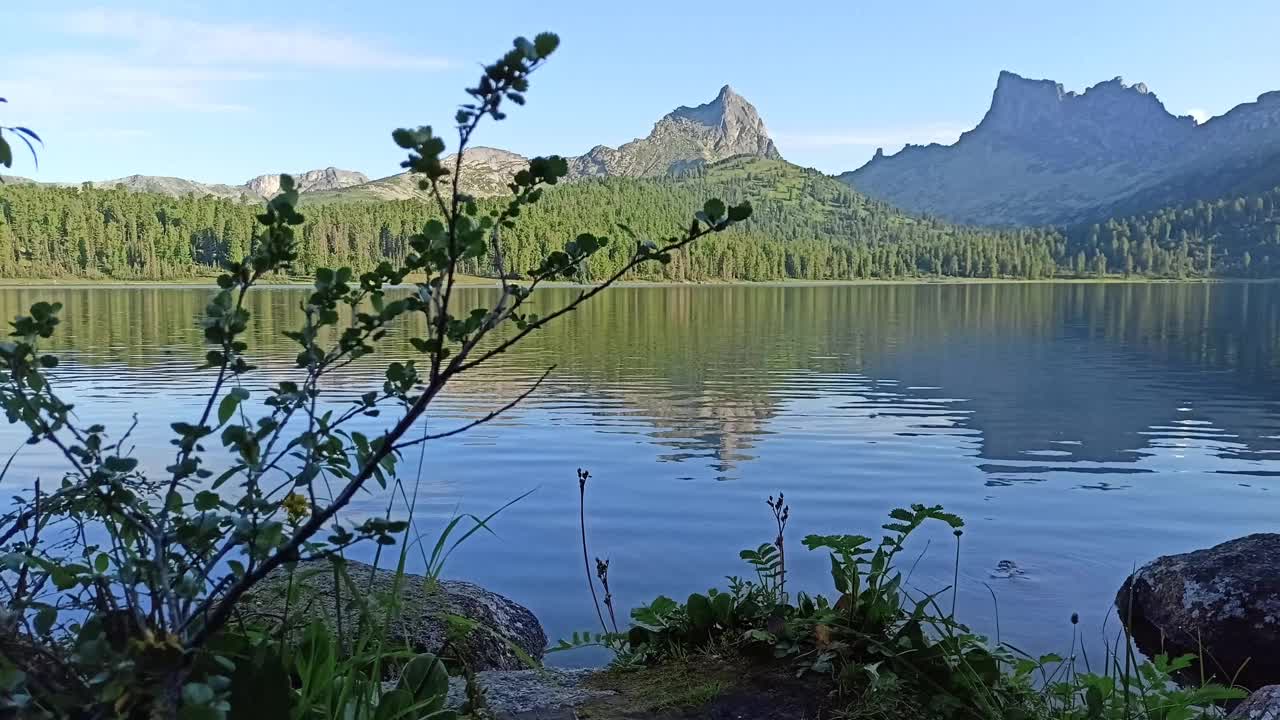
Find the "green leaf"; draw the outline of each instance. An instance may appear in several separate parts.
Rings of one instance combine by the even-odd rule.
[[[212,689],[207,684],[196,682],[192,682],[183,686],[182,695],[184,703],[194,705],[206,705],[212,702],[215,698],[215,694]]]
[[[1085,695],[1086,703],[1088,709],[1089,717],[1096,718],[1101,718],[1104,711],[1102,691],[1095,685],[1087,688]]]
[[[122,474],[130,472],[136,468],[138,461],[133,458],[125,458],[112,456],[105,459],[103,463],[103,468],[109,472]]]
[[[12,151],[7,141],[2,137],[0,137],[0,164],[7,168],[12,167],[13,158]]]
[[[406,665],[396,687],[410,693],[417,703],[423,703],[432,711],[439,709],[443,704],[448,691],[449,677],[443,664],[434,654],[424,653],[416,656]]]
[[[35,629],[38,635],[45,636],[49,634],[57,620],[58,614],[57,610],[52,607],[44,607],[37,612],[34,619],[34,623]]]
[[[12,693],[25,684],[26,678],[26,673],[15,668],[6,668],[0,667],[0,692],[8,693]]]
[[[197,493],[193,500],[193,505],[196,511],[205,512],[217,508],[221,499],[219,494],[206,490]]]
[[[216,490],[218,488],[237,473],[245,467],[239,463],[231,467],[218,476],[211,485],[211,488]]]
[[[700,633],[706,633],[710,631],[715,623],[715,616],[710,599],[704,595],[697,593],[693,593],[687,598],[686,609],[692,629]]]
[[[382,694],[378,701],[374,715],[374,720],[404,720],[411,717],[418,717],[412,712],[416,702],[411,692],[401,688],[397,688]]]
[[[733,599],[729,594],[721,593],[714,596],[711,600],[712,607],[715,619],[721,626],[727,628],[732,626],[733,622],[733,614],[734,608]]]
[[[726,209],[724,203],[718,199],[712,198],[705,202],[703,208],[703,213],[712,221],[718,221],[725,213]]]
[[[545,58],[554,52],[557,48],[560,42],[559,38],[556,34],[548,32],[543,32],[535,36],[533,44],[536,55],[540,58]]]
[[[75,586],[78,581],[74,573],[65,568],[56,566],[50,570],[50,576],[56,588],[61,591],[67,590]]]
[[[94,560],[94,567],[97,573],[101,574],[106,573],[110,566],[110,559],[108,555],[104,553],[100,553]]]
[[[249,397],[248,391],[242,388],[234,388],[222,400],[219,405],[218,412],[219,425],[225,424],[234,414],[237,408],[241,402]]]

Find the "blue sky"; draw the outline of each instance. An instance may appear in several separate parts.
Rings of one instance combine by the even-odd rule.
[[[1118,75],[1147,84],[1173,113],[1214,115],[1280,86],[1280,4],[1273,0],[1073,2],[732,2],[565,0],[466,2],[425,0],[150,2],[145,0],[87,3],[52,0],[5,10],[4,62],[0,64],[0,125],[28,124],[47,140],[38,171],[22,157],[12,172],[49,181],[105,179],[139,172],[237,184],[256,174],[336,165],[381,177],[398,171],[399,152],[388,138],[393,127],[423,124],[446,126],[466,84],[517,35],[552,29],[562,36],[561,52],[534,79],[529,105],[482,133],[480,142],[528,154],[578,154],[597,144],[616,145],[647,133],[656,119],[677,105],[705,103],[727,82],[757,106],[785,158],[834,173],[859,166],[881,145],[889,152],[908,142],[950,141],[982,118],[1000,69],[1057,80],[1074,91]]]

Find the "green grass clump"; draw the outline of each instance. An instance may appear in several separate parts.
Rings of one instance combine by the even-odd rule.
[[[1194,657],[1139,659],[1126,635],[1093,668],[1086,657],[1047,655],[1035,657],[974,632],[955,616],[956,584],[927,594],[909,588],[897,563],[908,539],[925,524],[944,524],[956,538],[956,580],[964,520],[938,506],[914,505],[892,511],[879,542],[866,535],[809,535],[802,539],[807,549],[829,555],[833,593],[831,597],[788,591],[786,529],[791,512],[781,495],[768,498],[777,534],[773,541],[740,553],[752,571],[750,578],[729,577],[726,587],[690,595],[684,603],[662,596],[631,611],[631,626],[624,631],[603,627],[603,633],[579,633],[557,649],[600,643],[616,651],[615,667],[671,668],[676,677],[697,677],[687,669],[707,657],[812,680],[812,692],[832,693],[832,714],[852,720],[903,718],[1010,720],[1191,720],[1224,717],[1222,702],[1245,697],[1244,691],[1205,681],[1194,687],[1180,687],[1173,681],[1193,665]],[[606,586],[605,600],[612,618],[612,599]],[[607,564],[598,578],[607,584]]]

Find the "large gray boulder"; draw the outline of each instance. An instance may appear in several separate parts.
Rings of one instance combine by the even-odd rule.
[[[1280,685],[1273,685],[1260,688],[1253,693],[1230,713],[1227,720],[1280,720]]]
[[[1164,652],[1172,656],[1191,654],[1201,657],[1204,670],[1221,680],[1252,688],[1280,682],[1280,534],[1254,534],[1209,548],[1184,554],[1160,557],[1141,568],[1127,579],[1115,598],[1119,614],[1144,653]]]
[[[393,646],[408,647],[414,651],[459,656],[475,671],[525,669],[529,664],[521,655],[540,661],[547,645],[546,635],[538,620],[529,610],[507,598],[472,583],[449,580],[430,582],[422,576],[404,575],[399,586],[400,615],[390,623],[386,637]],[[318,619],[332,628],[336,627],[338,607],[341,603],[343,628],[348,632],[359,625],[361,603],[380,619],[388,597],[395,591],[395,572],[348,560],[345,567],[354,589],[345,582],[335,583],[335,575],[328,561],[300,565],[291,573],[284,567],[273,572],[241,601],[247,616],[275,624],[286,618],[286,601],[291,580],[298,589],[287,611],[288,624],[292,632]],[[452,626],[452,639],[445,648]]]
[[[486,707],[497,719],[516,718],[523,720],[572,720],[577,717],[574,708],[595,700],[612,696],[614,692],[589,688],[585,683],[596,671],[592,670],[562,670],[546,668],[537,670],[493,671],[476,673],[476,681],[483,691]],[[467,699],[464,678],[455,677],[450,680],[447,708],[463,709]]]

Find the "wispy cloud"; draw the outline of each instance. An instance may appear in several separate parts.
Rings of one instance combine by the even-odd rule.
[[[101,127],[70,130],[64,134],[69,137],[98,141],[125,142],[150,137],[152,133],[146,130],[135,128],[125,128]]]
[[[62,53],[19,58],[10,61],[0,73],[10,94],[21,102],[14,107],[22,111],[53,113],[76,111],[110,112],[165,111],[221,112],[246,110],[244,105],[226,99],[233,85],[261,78],[263,74],[245,70],[149,64],[102,54]]]
[[[808,131],[791,131],[776,133],[773,139],[784,149],[808,150],[843,147],[883,147],[887,151],[899,148],[905,144],[954,143],[966,128],[949,125],[932,124],[923,126],[891,128],[860,128]]]
[[[1208,111],[1202,108],[1191,108],[1185,111],[1185,114],[1190,116],[1195,120],[1197,124],[1202,124],[1208,121],[1213,115]]]
[[[436,71],[453,66],[447,59],[384,47],[373,39],[336,31],[306,28],[280,28],[244,23],[208,21],[106,7],[40,15],[45,31],[63,36],[43,53],[9,56],[0,66],[0,84],[15,101],[15,109],[33,113],[98,112],[236,112],[250,109],[242,99],[247,85],[269,79],[278,70],[293,72],[319,71]]]
[[[343,33],[303,28],[275,29],[246,24],[216,22],[170,17],[128,10],[100,8],[70,12],[59,16],[60,26],[69,33],[122,40],[132,44],[132,51],[136,56],[164,62],[189,65],[262,67],[268,65],[308,68],[366,70],[439,70],[453,66],[447,59],[384,49],[366,39]]]

